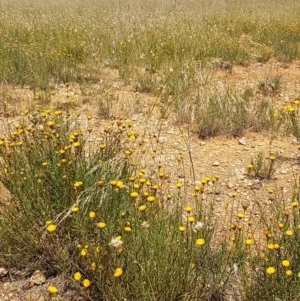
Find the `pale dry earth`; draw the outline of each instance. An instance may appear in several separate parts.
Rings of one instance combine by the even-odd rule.
[[[190,196],[194,184],[206,176],[212,177],[216,175],[220,177],[217,188],[219,193],[214,196],[217,219],[221,219],[226,204],[238,211],[245,202],[249,205],[246,219],[259,219],[259,212],[254,201],[258,201],[272,211],[272,205],[268,190],[273,189],[282,193],[287,201],[291,198],[294,181],[299,175],[299,152],[291,136],[281,134],[270,144],[270,133],[246,133],[244,138],[220,137],[203,140],[199,139],[196,132],[186,124],[180,124],[173,118],[171,112],[167,119],[161,119],[160,112],[155,96],[135,92],[133,88],[124,84],[115,70],[104,69],[101,78],[98,83],[87,85],[70,84],[69,88],[62,84],[55,86],[51,95],[45,94],[38,95],[40,101],[43,96],[45,103],[51,101],[51,107],[69,109],[73,112],[80,112],[84,124],[87,114],[93,114],[93,128],[96,129],[108,123],[111,119],[126,116],[134,122],[134,131],[146,134],[146,154],[137,155],[136,160],[140,162],[142,167],[155,166],[159,163],[163,164],[163,169],[169,174],[171,183],[181,181],[185,183],[186,203],[192,203]],[[245,66],[234,66],[231,72],[223,71],[215,71],[213,75],[215,81],[248,86],[257,86],[258,82],[272,76],[281,76],[282,86],[278,95],[274,95],[274,101],[283,104],[295,98],[300,96],[300,62],[288,65],[276,62]],[[0,300],[17,301],[42,301],[48,298],[46,290],[48,285],[56,285],[62,290],[61,301],[82,300],[64,285],[64,281],[59,278],[50,278],[41,283],[30,283],[31,275],[16,276],[16,271],[9,271],[8,275],[0,277]],[[29,89],[9,86],[3,86],[1,97],[7,101],[7,106],[1,108],[0,121],[0,129],[4,130],[11,123],[17,122],[20,108],[30,108],[37,99]],[[271,152],[279,159],[273,181],[262,181],[248,177],[246,166],[256,157],[259,152],[263,152],[267,157]],[[0,198],[9,199],[9,193],[0,186]],[[228,295],[228,301],[240,300],[238,296]],[[97,140],[97,130],[95,130],[91,140]],[[232,198],[232,192],[237,192],[238,197]]]

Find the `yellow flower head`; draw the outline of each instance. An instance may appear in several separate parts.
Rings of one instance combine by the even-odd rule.
[[[266,273],[269,275],[273,275],[276,271],[277,270],[273,267],[269,267],[266,269]]]
[[[123,185],[123,181],[117,181],[116,186],[119,188],[123,187],[124,183]]]
[[[239,219],[243,219],[245,217],[244,213],[240,212],[238,214],[237,212],[237,216]]]
[[[74,189],[76,190],[82,186],[83,184],[83,182],[81,181],[75,181],[73,185]]]
[[[86,248],[83,248],[80,253],[80,255],[84,257],[85,256],[86,256],[88,252]]]
[[[183,232],[187,229],[183,226],[179,226],[179,231],[181,232]]]
[[[245,244],[247,245],[251,245],[252,244],[252,240],[250,239],[246,239]]]
[[[48,234],[49,233],[52,233],[56,231],[57,226],[53,224],[49,224],[46,229],[47,229]]]
[[[190,223],[194,223],[195,221],[195,217],[193,216],[189,216],[188,219],[189,224]]]
[[[146,210],[147,206],[145,205],[140,205],[142,206],[138,206],[140,207],[138,208],[140,212],[144,212]]]
[[[287,236],[293,236],[293,231],[292,230],[288,230],[285,232]]]
[[[131,198],[135,199],[136,198],[138,197],[138,192],[131,192],[130,194]]]
[[[148,196],[147,199],[148,202],[154,202],[155,201],[155,197],[153,196]]]
[[[286,270],[285,274],[287,275],[285,276],[292,276],[293,274],[292,270]]]
[[[187,206],[183,209],[187,212],[190,213],[192,211],[192,207],[191,206]]]
[[[291,266],[290,265],[290,261],[288,260],[283,260],[282,262],[282,266],[287,267]]]
[[[80,272],[76,272],[73,277],[75,281],[80,281],[82,277],[81,273]]]
[[[120,277],[123,273],[123,269],[121,268],[116,268],[114,272],[114,277],[116,278]]]
[[[50,295],[57,294],[58,293],[58,289],[56,287],[52,286],[48,286],[47,290]]]
[[[97,214],[93,211],[90,211],[89,213],[89,217],[90,219],[94,219],[96,215]]]
[[[90,280],[86,279],[84,279],[82,283],[82,285],[85,287],[83,288],[88,288],[91,284]]]
[[[176,187],[180,189],[181,187],[182,189],[183,183],[181,182],[177,182],[176,185]]]
[[[104,222],[99,222],[98,224],[97,222],[97,227],[100,229],[104,229],[106,227],[106,223]]]
[[[205,244],[205,240],[202,238],[198,238],[196,241],[196,245],[199,246],[203,246]]]
[[[73,206],[75,207],[72,207],[71,211],[74,213],[78,212],[79,208],[77,206]]]
[[[131,232],[132,230],[132,228],[128,226],[127,225],[124,229],[125,232]]]

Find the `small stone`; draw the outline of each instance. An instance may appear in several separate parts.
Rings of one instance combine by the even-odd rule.
[[[4,268],[0,268],[0,278],[3,277],[4,277],[8,274],[8,270]]]
[[[246,143],[246,139],[247,138],[243,137],[239,139],[238,140],[238,141],[240,145],[244,145],[245,147]]]
[[[227,187],[231,189],[234,188],[236,184],[234,180],[229,180],[227,184]]]
[[[39,270],[36,270],[32,275],[30,278],[29,283],[30,286],[39,285],[40,285],[46,282],[46,278],[44,274]]]
[[[163,143],[167,142],[167,137],[163,136],[161,136],[158,138],[158,142],[162,144]]]
[[[217,161],[213,162],[212,166],[219,166],[221,164]]]

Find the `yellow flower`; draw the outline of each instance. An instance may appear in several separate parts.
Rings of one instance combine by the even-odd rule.
[[[47,227],[47,231],[50,233],[52,233],[56,231],[57,226],[53,224],[49,224]]]
[[[130,195],[132,199],[133,197],[133,199],[138,197],[138,192],[131,192]]]
[[[275,273],[276,271],[277,270],[273,267],[269,267],[266,269],[266,273],[269,275],[271,275]]]
[[[195,222],[195,217],[193,216],[189,216],[188,218],[188,222],[193,223]]]
[[[273,155],[269,155],[271,156],[269,157],[271,161],[273,161],[277,158]]]
[[[75,281],[80,281],[82,277],[81,273],[80,272],[76,272],[73,277]]]
[[[187,212],[190,213],[192,211],[192,207],[191,206],[187,206],[183,209]]]
[[[119,188],[123,187],[123,185],[124,185],[122,181],[117,181],[116,186]]]
[[[146,181],[147,180],[143,177],[139,179],[140,184],[141,183],[145,183]]]
[[[86,279],[84,279],[82,283],[82,285],[85,287],[83,288],[88,288],[91,284],[90,280]]]
[[[248,170],[252,170],[253,168],[253,164],[248,164],[247,167]]]
[[[96,215],[97,214],[93,211],[90,211],[89,213],[89,217],[90,219],[94,219]]]
[[[178,189],[182,188],[183,184],[182,182],[178,182],[177,181],[176,186]]]
[[[279,224],[278,222],[278,226],[281,230],[284,226],[284,225],[281,221]]]
[[[285,274],[287,275],[285,276],[292,276],[293,274],[292,270],[286,270]]]
[[[274,244],[271,243],[267,245],[267,247],[269,250],[273,250],[274,248]]]
[[[163,172],[159,172],[158,175],[161,179],[162,178],[165,176],[165,173]]]
[[[147,206],[145,205],[140,205],[142,206],[138,206],[140,207],[138,208],[140,212],[144,212],[146,210]]]
[[[123,273],[123,269],[121,268],[116,268],[114,272],[114,277],[116,278],[120,277]]]
[[[80,143],[81,142],[77,141],[73,143],[73,147],[77,148],[80,147]]]
[[[205,240],[202,238],[198,238],[196,241],[196,245],[199,246],[203,246],[205,244]]]
[[[53,127],[55,125],[54,121],[50,121],[47,123],[49,127]]]
[[[252,240],[250,239],[246,239],[245,244],[247,245],[251,245],[252,244]]]
[[[181,232],[183,232],[187,229],[183,226],[179,226],[179,231]]]
[[[56,287],[52,286],[48,286],[47,290],[50,295],[57,294],[58,293],[58,289]]]
[[[74,213],[78,212],[79,208],[77,206],[73,206],[75,207],[72,207],[71,211]]]
[[[155,197],[153,196],[148,196],[147,199],[148,202],[154,202],[155,201]]]
[[[91,270],[94,271],[96,270],[96,264],[97,263],[93,262],[91,264]]]
[[[195,191],[200,191],[202,188],[198,185],[197,184],[194,188]]]
[[[293,231],[292,230],[288,230],[285,232],[287,236],[293,236]]]
[[[83,184],[83,182],[81,181],[75,181],[73,185],[74,189],[76,190],[82,186]]]
[[[88,251],[87,250],[86,248],[83,248],[80,253],[80,255],[84,257],[85,256],[86,256]]]
[[[124,229],[125,232],[131,232],[132,230],[132,228],[128,226],[127,225]]]
[[[290,261],[288,260],[283,260],[282,262],[282,266],[287,267],[291,266],[290,265]]]
[[[104,229],[106,227],[106,223],[104,222],[101,222],[97,223],[98,228],[100,229]]]
[[[239,219],[243,219],[245,217],[244,213],[240,212],[238,214],[237,212],[237,216]]]

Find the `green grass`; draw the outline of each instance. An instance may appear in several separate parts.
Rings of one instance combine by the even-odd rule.
[[[76,82],[85,87],[100,80],[102,68],[117,69],[124,82],[137,91],[154,94],[163,118],[174,112],[177,120],[190,123],[201,138],[222,135],[242,136],[246,131],[271,132],[271,143],[281,129],[299,139],[299,100],[293,100],[282,108],[276,107],[273,100],[282,90],[281,76],[269,77],[253,86],[229,85],[214,80],[214,72],[219,70],[230,75],[233,65],[243,65],[275,59],[287,63],[300,58],[299,2],[290,0],[284,4],[280,1],[192,1],[68,1],[58,4],[54,1],[19,1],[1,1],[0,30],[0,77],[3,88],[3,114],[7,119],[0,140],[0,179],[11,195],[0,204],[0,266],[45,270],[48,275],[64,274],[73,287],[88,300],[208,300],[224,300],[236,290],[244,300],[297,300],[299,296],[299,180],[295,174],[291,201],[284,199],[279,191],[271,190],[266,204],[255,199],[250,206],[244,204],[243,196],[234,191],[226,200],[215,202],[219,189],[219,176],[211,175],[190,186],[180,182],[173,183],[161,164],[142,166],[136,163],[145,155],[145,133],[140,133],[129,119],[114,120],[106,127],[93,129],[89,116],[86,120],[72,115],[71,101],[67,102],[65,111],[46,110],[41,107],[51,107],[51,92],[60,83]],[[34,91],[34,98],[41,106],[20,113],[15,109],[15,115],[19,115],[17,123],[11,122],[7,108],[11,96],[5,88],[10,85],[27,86]],[[249,177],[271,181],[277,166],[277,157],[265,159],[261,152],[248,165]],[[98,104],[104,115],[110,115],[111,105],[108,98]],[[282,260],[290,260],[290,267],[282,265]],[[268,273],[270,267],[275,269],[273,274]],[[220,221],[220,209],[225,214]]]
[[[83,3],[71,1],[65,1],[59,5],[52,1],[31,3],[26,1],[3,2],[0,20],[0,78],[3,83],[27,86],[33,89],[50,90],[58,84],[68,82],[91,83],[99,81],[103,67],[117,69],[121,77],[137,91],[151,93],[157,96],[163,110],[175,111],[179,122],[196,120],[196,127],[201,137],[205,131],[210,135],[205,126],[201,129],[202,115],[193,110],[195,98],[202,102],[203,97],[199,92],[199,88],[207,74],[213,69],[230,70],[233,65],[241,64],[245,65],[256,62],[266,62],[273,58],[280,61],[289,62],[300,58],[299,3],[291,0],[285,6],[279,1],[253,1],[249,4],[242,1],[200,1],[171,1],[157,2],[153,1],[147,2],[126,1],[121,3],[113,1],[87,1]],[[259,83],[259,90],[269,93],[280,90],[280,78]],[[252,127],[250,120],[246,125],[238,124],[233,131],[242,132]],[[207,82],[205,88],[205,93],[213,88]],[[253,127],[269,128],[264,124],[258,124]],[[229,125],[226,131],[231,132],[233,127]],[[208,99],[224,97],[217,95]],[[206,116],[211,114],[209,107]],[[231,102],[229,97],[225,102]]]

